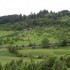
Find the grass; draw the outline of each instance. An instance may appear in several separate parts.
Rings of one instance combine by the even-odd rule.
[[[17,61],[18,59],[19,61],[20,57],[17,57],[13,54],[9,53],[7,49],[5,48],[1,48],[0,51],[0,62],[3,66],[4,65],[7,63],[11,62],[13,60]],[[23,59],[25,62],[29,62],[30,60],[30,58],[24,58]],[[38,59],[35,61],[40,61],[42,59]]]
[[[10,53],[9,53],[7,48],[1,48],[0,51],[0,56],[12,56],[13,58],[14,55]]]
[[[2,64],[3,65],[13,60],[16,60],[20,58],[17,57],[13,54],[9,53],[7,49],[5,48],[0,48],[0,61]]]
[[[66,55],[70,53],[70,49],[68,48],[67,50],[66,48],[62,49],[61,48],[59,49],[27,49],[19,50],[19,53],[22,53],[24,55],[29,55],[27,56],[31,55],[34,56],[38,56],[42,55],[46,57],[49,56],[57,56],[58,57]]]
[[[25,56],[26,56],[28,57],[23,57],[23,60],[26,62],[30,61],[31,55],[36,61],[40,61],[44,58],[48,56],[53,56],[57,57],[64,56],[70,54],[70,47],[65,47],[67,48],[63,48],[51,49],[30,49],[26,48],[26,49],[19,50],[19,53],[21,53]],[[20,57],[16,57],[16,56],[8,52],[9,51],[5,48],[1,48],[3,49],[0,49],[0,63],[1,61],[2,65],[6,65],[4,64],[11,62],[9,61],[16,60],[14,61],[19,60]],[[43,57],[38,59],[39,56]]]
[[[18,57],[14,57],[6,56],[0,56],[0,61],[2,65],[6,65],[4,64],[11,62],[12,60],[16,60],[15,61],[19,59]]]
[[[0,31],[0,37],[3,36],[4,36],[14,33],[13,31]]]

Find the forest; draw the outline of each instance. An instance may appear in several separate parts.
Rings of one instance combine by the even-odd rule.
[[[23,14],[17,15],[18,14],[13,15],[3,16],[0,17],[0,30],[21,30],[35,27],[36,26],[65,26],[65,27],[70,25],[69,21],[70,23],[69,17],[70,19],[70,11],[66,10],[62,10],[62,11],[56,13],[51,11],[49,13],[48,10],[41,10],[40,12],[36,14],[34,13],[29,14],[28,16],[26,15],[21,15]]]

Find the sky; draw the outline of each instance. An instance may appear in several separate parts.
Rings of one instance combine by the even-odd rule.
[[[27,15],[31,13],[31,12],[35,13],[34,12],[36,13],[40,11],[41,10],[45,9],[49,11],[51,11],[51,10],[55,12],[57,12],[63,10],[70,10],[70,0],[0,0],[0,16],[8,15],[17,14],[26,14]]]

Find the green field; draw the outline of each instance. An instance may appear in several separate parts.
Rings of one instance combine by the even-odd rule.
[[[56,49],[26,49],[20,50],[18,51],[24,55],[28,55],[27,56],[31,55],[35,57],[41,56],[45,57],[50,56],[54,56],[58,57],[68,55],[70,52],[70,48],[68,46],[67,48],[63,48],[62,50],[62,48]]]
[[[23,60],[25,61],[29,61],[31,57],[35,59],[37,61],[41,60],[48,57],[49,56],[56,56],[54,57],[66,56],[70,54],[70,47],[68,46],[67,48],[63,48],[53,49],[26,49],[18,50],[20,54],[21,52],[23,55]],[[15,60],[15,61],[19,59],[21,57],[17,57],[13,54],[9,53],[7,49],[5,48],[1,48],[0,51],[0,61],[2,64],[3,65],[10,62],[10,61]],[[39,59],[39,57],[40,57],[40,58]]]
[[[0,61],[3,65],[13,60],[17,60],[18,58],[19,57],[15,57],[15,55],[8,52],[9,51],[5,48],[0,48]]]

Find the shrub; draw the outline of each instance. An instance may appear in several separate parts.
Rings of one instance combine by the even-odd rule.
[[[66,46],[67,46],[67,41],[65,40],[63,40],[59,42],[59,46],[63,46],[61,47]]]
[[[19,53],[18,52],[17,57],[23,57],[23,54]]]
[[[46,38],[45,38],[41,41],[41,45],[44,47],[42,48],[48,48],[49,46],[49,40]]]
[[[36,58],[38,59],[42,59],[43,57],[43,55],[40,55]]]
[[[64,61],[62,61],[57,59],[54,64],[52,68],[52,70],[67,70],[67,68]]]
[[[4,68],[4,70],[10,70],[10,64],[6,64]]]
[[[22,47],[25,47],[23,44]]]
[[[31,43],[29,43],[29,47],[32,47],[34,45]]]
[[[2,66],[0,62],[0,70],[2,70]]]
[[[15,61],[13,61],[15,60],[11,61],[10,65],[10,69],[13,70],[17,70],[17,65]]]
[[[9,46],[8,49],[10,53],[18,54],[17,49],[18,48],[14,47]]]
[[[65,66],[70,67],[70,55],[69,55],[65,57],[66,59],[65,58],[66,64],[67,65]]]
[[[45,60],[40,63],[41,65],[41,70],[51,70],[51,69],[48,65],[47,60]]]

